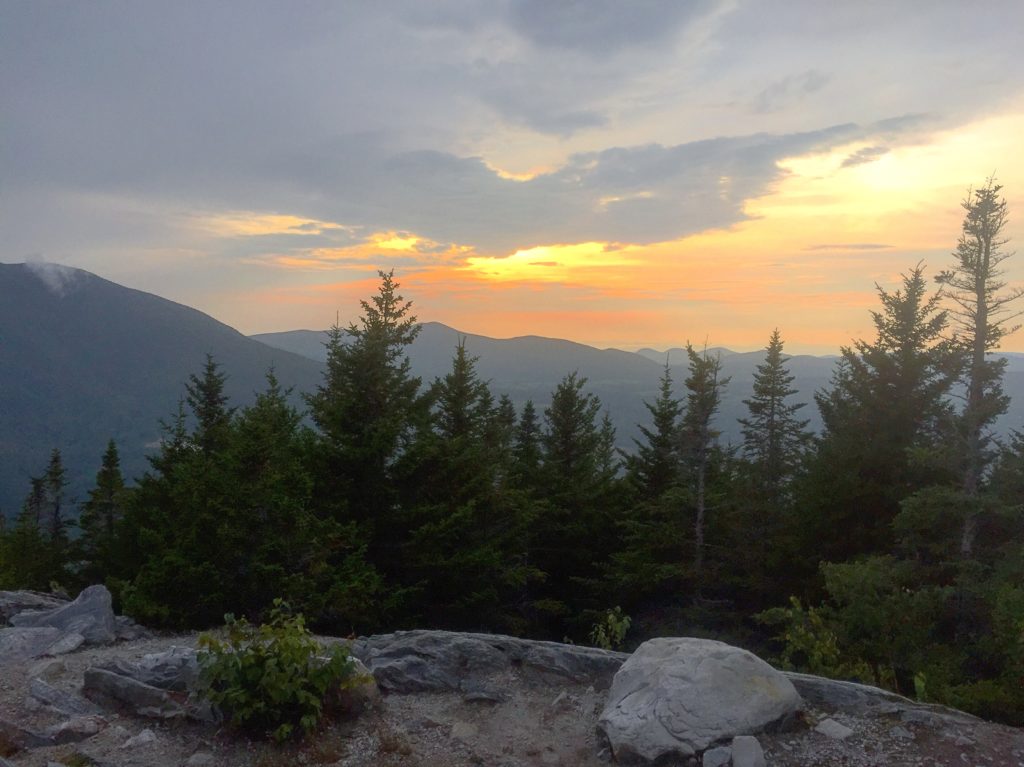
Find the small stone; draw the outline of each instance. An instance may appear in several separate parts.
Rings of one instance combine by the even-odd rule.
[[[893,727],[889,731],[889,735],[895,739],[906,740],[914,740],[915,736],[913,732],[901,726],[898,725]]]
[[[157,739],[152,729],[146,728],[133,737],[128,738],[121,746],[122,749],[129,749],[147,745],[154,743]]]
[[[116,725],[109,730],[114,739],[118,740],[122,740],[128,738],[131,732],[124,727],[120,725]]]
[[[478,735],[478,729],[476,725],[467,722],[459,721],[452,725],[450,733],[450,738],[468,745]]]
[[[98,715],[76,717],[50,728],[45,731],[47,736],[51,737],[56,745],[78,742],[94,736],[103,730],[108,722]]]
[[[971,738],[964,735],[958,735],[954,741],[955,745],[962,747],[974,745],[975,741]]]
[[[814,729],[817,732],[835,740],[844,740],[853,734],[853,730],[838,722],[830,718],[821,721]]]
[[[466,693],[463,697],[463,701],[467,703],[483,703],[498,704],[505,701],[506,697],[499,692],[484,690],[478,690]]]
[[[732,752],[730,747],[721,746],[709,749],[704,752],[702,758],[702,767],[727,767],[732,759]]]
[[[733,767],[766,767],[766,760],[761,745],[755,736],[737,736],[732,739],[731,752]]]
[[[191,756],[185,763],[186,767],[210,767],[215,764],[216,760],[212,753],[204,751],[198,751]]]

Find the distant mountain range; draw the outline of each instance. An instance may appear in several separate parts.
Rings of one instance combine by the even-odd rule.
[[[207,352],[213,354],[228,375],[227,390],[235,405],[246,405],[263,386],[265,373],[272,365],[283,385],[294,387],[294,401],[301,406],[301,393],[312,391],[321,381],[325,331],[301,330],[248,337],[194,309],[110,282],[85,271],[52,265],[0,264],[0,511],[14,515],[28,491],[30,475],[43,471],[51,448],[60,447],[69,471],[71,497],[82,498],[92,481],[108,438],[117,440],[127,477],[139,476],[146,467],[144,456],[159,440],[159,421],[173,414],[189,374],[201,370]],[[413,370],[426,384],[449,371],[454,348],[462,338],[469,353],[478,357],[478,372],[496,395],[508,393],[518,407],[531,398],[542,411],[559,381],[572,370],[589,379],[586,388],[599,396],[617,428],[619,446],[630,448],[638,424],[650,421],[643,401],[653,401],[667,357],[681,397],[686,370],[684,349],[632,351],[596,348],[564,340],[532,336],[498,339],[462,332],[439,323],[427,322],[409,352]],[[763,351],[738,353],[719,348],[725,376],[731,376],[717,423],[724,441],[737,443],[744,399],[750,398],[755,367],[763,361]],[[812,394],[827,384],[836,358],[795,355],[788,364],[811,425],[820,425]],[[1005,386],[1014,403],[1000,425],[1004,431],[1024,425],[1024,354],[1010,354]]]

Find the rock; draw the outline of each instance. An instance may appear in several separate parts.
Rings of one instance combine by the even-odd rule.
[[[140,661],[133,663],[120,658],[101,664],[96,667],[162,690],[185,692],[192,690],[195,686],[199,675],[198,655],[194,649],[185,647],[173,647],[167,651],[145,655]]]
[[[853,730],[838,722],[830,718],[821,721],[814,729],[819,733],[835,740],[844,740],[853,734]]]
[[[45,734],[37,732],[0,717],[0,742],[4,741],[22,749],[27,749],[54,745],[53,739]]]
[[[120,641],[131,641],[139,639],[148,638],[152,636],[151,632],[138,624],[134,620],[127,616],[115,616],[116,634],[116,638]]]
[[[0,624],[6,624],[13,616],[26,611],[33,611],[48,610],[64,605],[66,601],[52,595],[26,590],[0,591]]]
[[[164,719],[181,718],[185,716],[185,709],[175,701],[168,692],[105,669],[92,667],[85,671],[83,689],[86,697],[101,704],[111,702],[122,705],[135,715]]]
[[[67,670],[67,665],[64,660],[56,658],[44,658],[30,667],[27,674],[31,678],[36,678],[51,681],[63,675]]]
[[[702,757],[702,767],[729,767],[732,757],[732,752],[730,747],[715,747],[705,751]]]
[[[127,739],[121,746],[122,749],[130,749],[152,744],[156,742],[157,738],[154,732],[150,728],[145,728],[136,735]]]
[[[191,755],[185,763],[185,767],[211,767],[216,764],[215,756],[212,753],[203,751],[199,751]]]
[[[801,706],[801,699],[787,678],[750,652],[716,641],[688,638],[663,638],[646,641],[626,662],[615,676],[598,725],[608,739],[616,759],[652,762],[669,755],[690,756],[726,738],[755,733],[792,717]]]
[[[367,710],[378,706],[381,701],[381,694],[378,686],[373,676],[362,662],[357,659],[353,659],[354,665],[353,674],[335,694],[334,704],[340,712],[348,716],[357,716]]]
[[[383,690],[399,694],[426,691],[450,691],[465,692],[480,689],[488,678],[514,667],[524,675],[546,680],[559,678],[606,688],[615,672],[628,656],[599,649],[548,642],[533,641],[498,635],[432,631],[409,631],[361,638],[352,643],[351,653],[365,663]]]
[[[896,725],[889,730],[889,736],[896,739],[905,740],[915,740],[915,734],[902,726]]]
[[[54,627],[65,633],[76,632],[82,634],[89,644],[103,644],[113,642],[116,637],[116,626],[110,592],[103,585],[96,585],[85,588],[74,601],[48,610],[22,612],[13,616],[10,621],[14,627]]]
[[[40,678],[34,678],[30,681],[29,693],[32,698],[40,703],[50,707],[67,716],[88,716],[101,714],[102,710],[91,702],[71,693],[55,688]]]
[[[60,638],[61,633],[57,628],[49,627],[35,628],[18,627],[0,629],[0,665],[12,663],[19,663],[45,654],[47,648]]]
[[[738,736],[733,738],[731,745],[733,767],[766,767],[766,760],[760,742],[754,736]]]
[[[107,725],[106,720],[99,716],[79,716],[45,730],[45,734],[52,739],[54,743],[59,745],[78,742],[94,736],[103,730]]]
[[[506,700],[506,696],[499,692],[487,690],[476,690],[466,693],[463,697],[463,702],[468,703],[500,704]]]
[[[67,654],[76,650],[86,643],[85,636],[77,631],[70,631],[59,638],[45,650],[45,655],[56,656]]]

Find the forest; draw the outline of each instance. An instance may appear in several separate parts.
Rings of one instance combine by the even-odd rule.
[[[307,413],[294,409],[271,369],[253,405],[236,409],[223,392],[227,374],[213,357],[190,377],[178,409],[167,417],[148,471],[131,484],[123,477],[114,441],[101,458],[94,486],[80,507],[69,503],[59,446],[31,484],[18,517],[0,531],[0,588],[76,590],[90,583],[107,583],[122,610],[148,626],[175,629],[215,627],[228,612],[259,620],[280,597],[323,633],[343,635],[416,627],[488,631],[629,649],[652,635],[707,636],[746,647],[784,667],[865,682],[1014,724],[1024,723],[1024,432],[999,439],[991,426],[1008,405],[1001,386],[1004,363],[990,356],[1014,326],[1021,291],[1005,285],[1007,204],[991,180],[965,198],[962,232],[947,268],[930,277],[922,263],[908,268],[896,290],[878,288],[873,337],[843,347],[830,384],[809,403],[794,402],[782,335],[771,332],[737,446],[722,446],[714,425],[722,391],[729,385],[716,356],[688,345],[688,376],[673,381],[668,365],[633,451],[618,451],[607,414],[582,377],[569,371],[544,407],[516,406],[477,375],[475,359],[456,346],[448,375],[428,383],[412,376],[404,351],[418,333],[417,321],[393,274],[381,272],[378,292],[363,302],[358,322],[331,330],[322,384],[304,397]],[[813,435],[802,414],[808,406],[819,408],[825,428]]]

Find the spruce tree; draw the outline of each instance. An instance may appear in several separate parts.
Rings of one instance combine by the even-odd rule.
[[[797,418],[797,413],[806,403],[787,403],[787,399],[798,392],[792,386],[794,379],[786,367],[788,360],[783,354],[783,342],[777,328],[772,334],[766,349],[765,361],[757,367],[754,377],[752,398],[742,401],[748,408],[749,417],[739,421],[742,427],[744,455],[754,468],[762,488],[770,502],[777,503],[782,491],[795,472],[809,446],[811,435],[807,428],[809,420]]]
[[[564,378],[553,393],[551,405],[545,409],[539,472],[539,497],[543,499],[533,531],[530,561],[546,576],[536,593],[535,604],[543,615],[541,622],[545,630],[557,634],[589,628],[596,611],[608,606],[599,603],[603,574],[598,564],[607,561],[616,545],[614,525],[616,493],[615,473],[617,469],[611,450],[614,434],[607,422],[598,423],[601,406],[598,396],[584,391],[586,379],[573,372]]]
[[[117,536],[126,504],[126,489],[120,467],[120,459],[115,441],[111,438],[103,455],[101,467],[96,476],[94,486],[89,492],[87,500],[82,504],[79,521],[82,533],[78,543],[84,563],[81,578],[85,584],[102,583],[118,570],[120,558],[117,543]]]
[[[381,282],[376,295],[361,304],[363,315],[345,329],[336,324],[329,333],[324,381],[307,400],[319,434],[315,455],[314,480],[319,513],[342,524],[357,523],[359,539],[365,541],[370,562],[391,582],[397,596],[404,565],[403,554],[408,526],[402,506],[403,485],[415,474],[415,466],[409,465],[417,455],[407,451],[417,433],[427,428],[430,400],[420,393],[420,380],[412,375],[405,349],[415,340],[420,328],[392,273],[380,272]]]
[[[722,390],[728,385],[730,378],[721,376],[721,361],[718,355],[709,355],[706,349],[698,353],[691,344],[687,344],[688,368],[689,375],[684,383],[687,391],[686,406],[681,429],[683,463],[694,503],[694,548],[693,567],[697,598],[701,597],[704,578],[705,537],[708,507],[708,479],[719,432],[711,425],[720,405]]]
[[[934,454],[948,439],[951,411],[947,396],[952,384],[956,359],[943,336],[947,320],[937,295],[929,296],[921,264],[903,276],[901,288],[891,293],[878,286],[882,310],[871,312],[877,334],[873,343],[858,339],[852,347],[844,347],[832,377],[831,388],[814,396],[824,421],[824,431],[812,465],[801,506],[807,511],[803,523],[806,548],[831,561],[841,561],[860,555],[891,552],[894,543],[892,525],[901,501],[922,488],[948,478],[945,458]]]
[[[1011,254],[1004,249],[1007,243],[1004,232],[1008,217],[1006,200],[1000,196],[1002,187],[990,178],[984,187],[973,190],[962,203],[965,214],[952,268],[940,273],[937,278],[953,305],[951,312],[965,359],[962,381],[966,389],[965,403],[960,416],[960,431],[962,443],[962,490],[972,505],[981,492],[985,473],[995,455],[991,427],[998,416],[1006,411],[1009,400],[1002,390],[1002,378],[1006,364],[1006,359],[994,360],[988,355],[998,348],[1003,337],[1018,328],[1010,324],[1021,312],[1014,309],[1014,303],[1024,296],[1024,288],[1007,289],[1002,264]],[[960,542],[960,555],[966,559],[971,557],[978,528],[980,508],[965,516]]]

